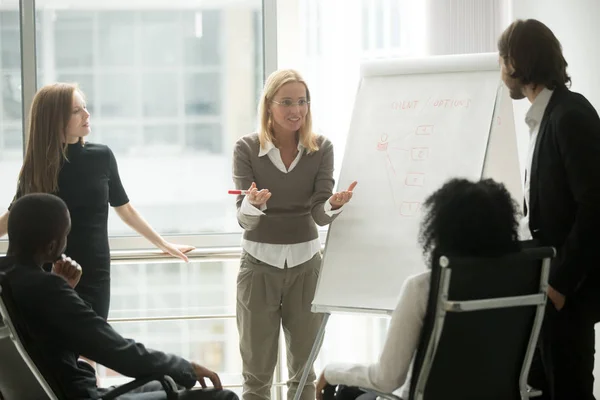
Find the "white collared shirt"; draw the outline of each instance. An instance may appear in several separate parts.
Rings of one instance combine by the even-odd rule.
[[[319,238],[306,242],[291,244],[275,244],[263,243],[242,239],[242,248],[253,257],[270,265],[278,267],[283,269],[286,263],[290,268],[301,264],[310,260],[322,248]],[[272,142],[267,142],[265,148],[260,148],[258,156],[262,157],[266,155],[277,169],[286,174],[294,169],[300,160],[305,149],[299,142],[298,147],[298,154],[287,170],[281,156],[280,150],[274,146]],[[268,208],[265,204],[259,209],[250,204],[247,196],[245,196],[240,209],[243,214],[259,216],[265,214],[262,212]],[[336,210],[332,210],[331,204],[327,200],[324,204],[324,209],[326,213],[330,217],[342,211],[342,207]]]
[[[553,94],[553,90],[544,88],[537,96],[526,114],[525,121],[529,128],[530,136],[527,161],[526,164],[524,192],[525,202],[528,211],[526,216],[521,219],[520,226],[520,240],[526,240],[531,239],[532,235],[529,228],[530,202],[530,174],[532,165],[532,161],[539,129],[546,109]]]

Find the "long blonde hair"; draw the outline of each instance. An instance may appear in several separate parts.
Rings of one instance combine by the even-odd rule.
[[[306,83],[302,77],[297,71],[290,69],[274,71],[266,80],[260,102],[258,112],[260,117],[259,138],[261,148],[264,148],[267,142],[271,142],[276,145],[274,136],[272,116],[269,111],[271,102],[276,94],[284,84],[297,82],[302,83],[306,89],[307,100],[310,102],[310,92]],[[305,117],[304,123],[298,132],[299,141],[309,153],[319,150],[316,136],[312,131],[312,118],[309,102],[307,113]]]
[[[72,114],[73,95],[75,91],[81,92],[76,84],[64,83],[54,83],[43,87],[35,94],[31,107],[28,129],[28,138],[26,151],[18,182],[18,192],[21,196],[32,193],[58,193],[58,177],[62,164],[67,158],[66,129]],[[83,144],[83,137],[79,140]]]

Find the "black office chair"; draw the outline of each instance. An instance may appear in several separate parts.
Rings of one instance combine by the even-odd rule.
[[[528,388],[527,379],[541,327],[545,310],[550,262],[556,251],[550,247],[525,249],[518,253],[499,258],[482,259],[449,257],[443,256],[433,259],[441,267],[433,269],[427,311],[418,349],[414,361],[409,400],[523,400],[539,396],[542,392]],[[362,389],[388,399],[399,400],[395,395]]]
[[[0,270],[0,400],[40,400],[45,399],[56,400],[67,399],[48,373],[42,373],[43,366],[35,362],[35,351],[25,347],[22,341],[22,336],[14,306],[10,294],[10,286],[5,273]],[[102,400],[111,400],[151,381],[159,381],[166,393],[169,400],[177,399],[179,391],[174,381],[168,376],[151,376],[138,379],[113,389],[103,395]],[[0,258],[0,268],[3,262]]]

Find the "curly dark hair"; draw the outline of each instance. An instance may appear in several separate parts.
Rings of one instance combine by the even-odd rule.
[[[430,261],[437,255],[484,257],[495,257],[519,250],[518,231],[519,208],[503,184],[487,179],[474,182],[464,179],[451,179],[427,198],[424,204],[425,214],[421,224],[419,239],[425,257]]]

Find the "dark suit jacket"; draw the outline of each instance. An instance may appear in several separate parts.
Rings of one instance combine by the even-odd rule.
[[[91,359],[124,375],[135,378],[158,374],[169,375],[180,385],[189,388],[195,384],[196,376],[190,363],[182,358],[148,349],[133,340],[125,339],[91,309],[62,278],[45,271],[33,264],[23,264],[11,265],[5,262],[2,269],[7,275],[8,291],[14,312],[10,313],[28,352],[53,389],[58,392],[59,398],[70,399],[98,399],[101,393],[96,386],[95,372],[89,365],[78,361],[78,355]]]
[[[551,265],[550,285],[567,297],[567,301],[584,297],[588,299],[587,305],[600,312],[600,207],[600,118],[591,104],[581,95],[564,88],[557,88],[551,98],[541,122],[534,150],[530,174],[530,197],[529,224],[534,238],[540,241],[542,245],[550,245],[557,248],[557,256]]]

